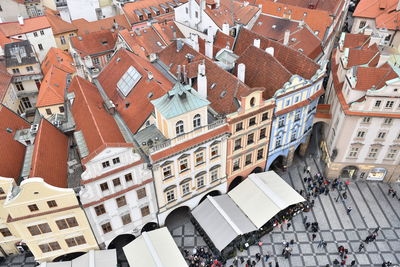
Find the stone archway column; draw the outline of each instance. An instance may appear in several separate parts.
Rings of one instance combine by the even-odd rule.
[[[295,151],[294,147],[291,147],[287,156],[288,157],[284,157],[282,160],[283,169],[286,171],[288,167],[290,167],[292,165]]]
[[[311,135],[310,133],[307,137],[305,142],[300,145],[300,148],[299,153],[301,156],[305,156],[305,154],[309,144],[311,136]],[[319,143],[318,146],[319,148]]]

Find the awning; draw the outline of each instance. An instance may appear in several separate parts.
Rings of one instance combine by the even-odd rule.
[[[164,227],[159,229],[148,232],[143,232],[142,235],[137,238],[123,248],[125,254],[129,264],[132,267],[188,267],[188,266],[172,237],[166,227]]]
[[[231,191],[228,194],[232,199],[254,224],[258,228],[260,228],[278,213],[281,211],[294,204],[300,203],[306,200],[299,194],[277,174],[273,171],[269,171],[267,172],[249,174],[251,175]]]
[[[117,266],[117,257],[115,248],[108,250],[91,250],[85,254],[78,257],[71,261],[59,262],[45,262],[41,263],[40,267],[83,267],[81,266],[90,267],[113,267]]]
[[[257,230],[256,226],[252,223],[228,195],[222,195],[213,197],[209,196],[198,206],[191,212],[193,216],[219,251],[221,251],[238,236]]]

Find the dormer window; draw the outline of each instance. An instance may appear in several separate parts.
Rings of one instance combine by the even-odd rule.
[[[176,125],[176,134],[178,135],[182,135],[184,132],[184,125],[182,120],[181,120],[177,122]]]
[[[200,114],[196,114],[193,119],[193,127],[195,128],[199,128],[201,125],[201,118]]]

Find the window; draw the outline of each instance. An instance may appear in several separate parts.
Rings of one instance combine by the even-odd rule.
[[[60,113],[64,113],[64,107],[63,106],[59,106],[59,109]]]
[[[8,228],[2,228],[1,227],[0,232],[3,236],[4,237],[12,236],[12,235]]]
[[[42,223],[42,224],[30,226],[28,227],[27,228],[31,234],[33,236],[37,235],[51,232],[51,229],[48,223]]]
[[[387,118],[385,119],[384,120],[384,124],[386,125],[390,125],[392,122],[392,118]]]
[[[378,148],[372,147],[369,152],[368,155],[369,158],[376,158],[378,152]]]
[[[190,191],[190,183],[188,182],[181,185],[182,194],[185,195],[189,193]]]
[[[247,145],[249,145],[254,143],[254,133],[252,133],[248,135],[247,138]]]
[[[106,213],[106,212],[105,208],[103,204],[102,204],[100,205],[99,205],[95,207],[94,208],[95,211],[97,216],[99,216]]]
[[[389,151],[386,157],[389,159],[394,159],[396,156],[398,151],[396,150],[398,149],[389,149]]]
[[[0,195],[3,194],[5,194],[5,192],[1,186],[0,188]]]
[[[247,154],[245,158],[245,165],[247,165],[251,164],[252,158],[252,154]]]
[[[65,45],[66,43],[66,41],[64,36],[60,36],[60,41],[62,45]]]
[[[254,107],[255,103],[255,99],[253,96],[250,100],[250,106],[253,107]]]
[[[195,11],[195,16],[197,19],[199,14],[198,11]]]
[[[264,121],[268,119],[268,114],[269,116],[268,112],[266,112],[262,114],[262,121]]]
[[[0,4],[0,11],[4,11],[3,10],[1,6]]]
[[[59,230],[67,229],[68,228],[75,227],[79,225],[75,217],[69,217],[71,218],[61,219],[56,221],[57,227],[58,225]]]
[[[130,213],[126,214],[122,216],[121,217],[121,218],[123,225],[126,225],[132,222],[130,214],[128,214]]]
[[[108,223],[110,222],[106,223],[101,226],[104,234],[108,233],[112,231],[112,227],[110,223]]]
[[[188,159],[184,159],[180,160],[179,164],[180,168],[180,172],[182,172],[188,170]]]
[[[23,86],[22,82],[15,82],[15,84],[17,91],[23,91],[24,90],[24,86]]]
[[[100,58],[94,57],[93,60],[93,64],[95,65],[99,65],[100,64],[99,59]]]
[[[107,182],[100,184],[100,188],[102,192],[103,190],[103,192],[109,190],[109,188]]]
[[[123,206],[127,205],[126,198],[125,196],[121,196],[121,197],[116,198],[116,202],[118,207],[119,208]]]
[[[364,138],[365,135],[365,131],[359,131],[357,134],[357,138]]]
[[[149,206],[146,206],[141,208],[141,213],[142,217],[144,217],[150,214],[150,211]]]
[[[211,158],[213,158],[219,155],[217,154],[219,153],[218,150],[218,145],[214,145],[216,146],[212,146],[211,149]]]
[[[263,158],[263,148],[262,148],[258,150],[257,153],[257,160],[259,160]]]
[[[240,122],[236,124],[236,132],[243,130],[243,122]]]
[[[39,90],[41,85],[41,81],[38,79],[36,79],[34,80],[37,88]]]
[[[371,118],[369,117],[363,117],[362,123],[367,123],[365,124],[369,123]]]
[[[293,129],[291,134],[291,138],[290,141],[292,142],[296,140],[297,136],[297,130],[295,129]]]
[[[128,182],[129,182],[133,181],[132,176],[132,174],[130,173],[127,174],[123,177],[125,177],[125,181]]]
[[[107,62],[109,62],[112,56],[112,54],[107,54],[106,57]]]
[[[166,197],[168,202],[171,202],[175,200],[175,194],[174,190],[171,190],[166,192]]]
[[[37,32],[33,32],[34,37],[38,37],[38,33]]]
[[[86,240],[85,240],[84,236],[80,235],[82,236],[79,236],[72,238],[65,239],[66,243],[68,247],[71,247],[79,245],[86,244]]]
[[[118,178],[116,178],[112,180],[114,187],[120,186],[121,184],[120,179]]]
[[[163,174],[164,178],[167,178],[172,176],[172,173],[171,166],[167,166],[163,168]]]
[[[237,139],[236,138],[234,145],[235,143],[234,147],[234,150],[237,150],[241,148],[241,138]]]
[[[277,138],[276,136],[275,148],[277,148],[281,147],[282,143],[281,145],[282,140],[282,136],[278,136]]]
[[[183,134],[184,132],[184,125],[182,120],[181,120],[177,122],[176,125],[176,134],[179,135]]]
[[[44,31],[42,30],[40,30],[40,34],[43,35],[44,35]]]
[[[386,104],[385,108],[392,108],[394,104],[394,101],[387,101]]]
[[[47,115],[51,115],[52,113],[51,109],[50,108],[46,108],[46,113]]]
[[[119,157],[112,159],[114,165],[120,163],[120,161]]]
[[[74,35],[74,33],[70,33],[69,36],[69,37],[73,37]]]
[[[256,117],[253,117],[249,119],[249,127],[250,127],[256,124]]]
[[[239,169],[240,167],[240,158],[238,158],[234,160],[233,163],[233,171],[235,171]]]
[[[188,14],[189,10],[188,12],[188,7],[185,8],[186,14]]]
[[[31,204],[33,205],[28,205],[28,207],[31,212],[38,211],[39,210],[37,205],[35,204]]]
[[[28,97],[22,97],[21,99],[23,104],[25,108],[32,108],[32,106]]]
[[[193,128],[197,128],[201,126],[201,118],[200,114],[196,114],[193,119]]]
[[[105,168],[110,167],[110,165],[109,161],[104,161],[106,162],[102,162],[102,167]]]
[[[139,189],[136,191],[138,200],[139,199],[143,199],[142,198],[146,197],[146,189],[144,188],[140,188],[142,189]]]
[[[43,45],[42,44],[38,44],[38,49],[42,51],[43,49]]]
[[[366,21],[360,21],[359,28],[360,29],[366,26]]]
[[[300,118],[301,110],[296,110],[295,115],[294,121],[296,121],[300,120]]]
[[[357,157],[359,151],[359,147],[351,147],[349,154],[349,157],[353,157],[351,158]]]
[[[13,74],[20,74],[20,72],[19,68],[14,68],[13,70],[12,68]]]
[[[259,140],[260,139],[262,139],[266,137],[266,128],[264,128],[260,130]]]
[[[47,205],[48,203],[49,208],[57,207],[57,204],[55,200],[50,200],[52,201],[47,201]]]
[[[285,119],[282,115],[280,118],[279,116],[278,123],[278,128],[280,128],[284,126],[284,123]]]
[[[216,169],[213,169],[210,173],[211,178],[211,182],[213,182],[217,180],[218,180],[218,171],[220,170]]]
[[[204,163],[204,153],[202,152],[198,153],[195,155],[195,161],[196,165],[200,165],[200,164]]]
[[[204,186],[204,176],[199,176],[201,177],[196,178],[197,186],[197,188],[200,188]]]
[[[26,69],[28,72],[32,72],[33,71],[33,67],[31,66],[27,66]]]
[[[60,250],[61,248],[58,242],[54,241],[56,242],[51,242],[47,244],[43,244],[39,245],[39,247],[43,253],[49,252],[51,251]]]
[[[379,132],[377,139],[378,137],[378,139],[382,139],[386,136],[386,132]]]
[[[375,107],[380,107],[381,103],[380,99],[379,101],[378,99],[375,103]]]

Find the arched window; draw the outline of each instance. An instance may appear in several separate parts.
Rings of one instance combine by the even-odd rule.
[[[176,125],[176,134],[179,135],[183,134],[184,132],[184,125],[182,120],[181,120],[177,122]]]
[[[196,128],[200,127],[201,125],[201,118],[200,114],[196,114],[193,119],[193,127]]]

